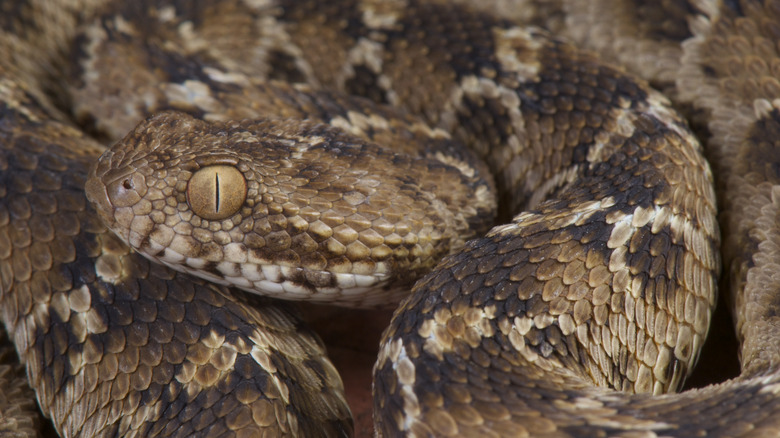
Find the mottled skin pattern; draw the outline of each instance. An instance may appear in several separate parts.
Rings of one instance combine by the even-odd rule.
[[[645,49],[657,70],[631,63],[632,50],[612,50],[618,59],[708,117],[727,235],[725,259],[742,351],[743,374],[734,381],[676,395],[653,395],[677,390],[696,359],[709,324],[720,262],[711,175],[693,135],[665,98],[639,81],[536,28],[517,27],[514,21],[447,3],[408,1],[315,1],[133,2],[103,9],[100,1],[2,3],[0,46],[0,300],[3,321],[20,355],[41,408],[62,436],[350,435],[352,426],[340,382],[319,341],[283,303],[254,299],[150,263],[107,230],[83,193],[89,169],[102,148],[95,141],[121,138],[148,114],[173,108],[207,120],[208,124],[169,112],[141,124],[119,147],[145,146],[179,134],[174,130],[155,136],[146,130],[152,125],[188,125],[217,135],[269,123],[287,140],[301,132],[283,122],[221,123],[247,117],[313,118],[343,132],[311,124],[303,129],[371,151],[375,142],[427,137],[443,142],[423,159],[442,158],[458,141],[470,146],[495,174],[500,218],[515,218],[458,249],[415,285],[387,330],[374,372],[377,433],[386,436],[776,436],[780,426],[780,378],[777,374],[776,280],[777,254],[774,147],[776,108],[776,4],[684,2],[597,2],[586,12],[565,1],[527,10],[525,19],[556,29],[573,19],[570,34],[594,49],[626,42],[627,34],[656,41]],[[332,87],[421,115],[433,128],[391,110],[313,90]],[[466,151],[440,164],[470,185],[490,187],[487,177],[471,180]],[[618,37],[605,37],[607,25],[590,24],[612,16],[643,26],[613,26]],[[282,209],[285,233],[299,235],[294,214]],[[241,222],[242,213],[211,230],[228,232]],[[306,278],[312,294],[320,284],[305,277],[291,277],[297,291]],[[268,79],[307,83],[309,88],[267,84]],[[108,222],[127,215],[100,211]],[[308,263],[286,253],[283,263]],[[481,227],[481,220],[454,219]],[[21,430],[34,422],[18,419]]]
[[[47,115],[15,89],[0,87],[3,97],[3,120],[25,130],[2,130],[3,199],[2,222],[3,272],[3,318],[30,376],[42,409],[63,436],[82,436],[222,435],[232,430],[261,433],[263,429],[308,435],[315,431],[338,435],[350,430],[340,382],[317,337],[299,325],[294,313],[278,304],[261,302],[251,307],[229,291],[188,279],[179,274],[155,265],[131,251],[103,227],[82,192],[87,173],[99,151],[83,147],[90,141],[65,125],[40,119]],[[318,394],[319,402],[291,402],[308,391]],[[13,109],[23,102],[24,112]]]
[[[0,258],[0,285],[3,321],[22,359],[42,410],[62,436],[258,436],[267,431],[270,435],[347,435],[352,428],[340,381],[316,336],[300,324],[295,312],[281,304],[261,301],[251,305],[228,290],[190,279],[154,264],[132,251],[102,225],[83,193],[87,174],[102,148],[66,122],[24,72],[29,66],[13,57],[31,50],[35,37],[23,42],[5,36],[0,51],[4,60],[0,68]],[[39,426],[41,421],[18,420],[30,435],[30,423]],[[5,416],[17,408],[4,409]]]
[[[3,333],[3,346],[0,355],[0,383],[3,389],[0,399],[0,435],[11,438],[29,436],[40,428],[40,417],[35,400],[35,395],[27,384],[24,366],[20,364],[14,348],[7,338],[7,334]]]
[[[255,120],[242,123],[208,124],[179,113],[165,113],[142,124],[103,155],[87,185],[87,197],[96,203],[107,224],[135,249],[149,257],[216,282],[231,284],[250,291],[262,288],[265,295],[363,308],[397,303],[421,274],[429,271],[441,257],[487,229],[496,213],[492,181],[468,165],[468,175],[438,159],[399,154],[321,124],[284,120]],[[201,189],[191,187],[191,175],[219,164],[239,169],[246,193],[242,208],[231,216],[208,220],[189,206],[188,196]],[[395,135],[408,146],[418,141],[432,158],[444,154],[453,162],[464,162],[448,152],[448,141],[408,132]],[[374,113],[372,117],[390,118]]]
[[[778,367],[776,352],[780,349],[780,328],[777,324],[777,316],[780,305],[777,296],[779,285],[777,279],[780,236],[775,228],[778,221],[778,156],[777,135],[779,123],[778,100],[780,96],[780,53],[775,45],[779,35],[775,24],[780,18],[780,4],[776,2],[738,2],[718,12],[718,21],[699,30],[687,44],[686,64],[679,81],[681,96],[709,113],[708,127],[712,134],[708,151],[718,175],[719,201],[723,212],[721,220],[724,236],[724,287],[734,292],[730,295],[739,339],[743,342],[741,356],[743,369],[757,372]]]

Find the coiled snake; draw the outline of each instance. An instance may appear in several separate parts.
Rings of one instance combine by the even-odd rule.
[[[778,251],[775,144],[780,103],[779,2],[488,2],[474,5],[420,0],[277,0],[173,1],[31,0],[0,3],[0,284],[2,317],[42,410],[62,436],[176,436],[350,436],[352,424],[340,380],[318,337],[303,325],[292,305],[238,291],[260,289],[265,295],[369,307],[403,300],[385,334],[374,371],[375,424],[382,436],[777,436],[780,432],[776,278]],[[742,375],[728,382],[674,395],[698,356],[714,305],[721,260],[712,176],[695,137],[667,99],[638,79],[521,20],[562,32],[633,70],[670,94],[701,126],[717,181],[725,281],[741,343]],[[9,383],[2,427],[9,433],[34,433],[29,393]],[[103,143],[119,142],[95,165]],[[486,232],[496,216],[509,222]]]

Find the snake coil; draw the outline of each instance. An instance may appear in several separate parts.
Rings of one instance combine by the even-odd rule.
[[[374,370],[374,421],[381,436],[773,436],[780,430],[776,277],[778,253],[775,146],[780,92],[777,27],[780,2],[707,2],[515,2],[504,14],[501,1],[478,3],[411,0],[209,0],[193,1],[27,0],[0,4],[0,309],[41,409],[61,436],[348,436],[354,429],[341,381],[320,340],[283,299],[319,301],[360,308],[401,303],[385,333]],[[741,349],[742,375],[722,384],[675,394],[697,360],[715,305],[722,256]],[[688,123],[647,80],[696,112],[695,120],[709,129],[708,150],[716,180]],[[558,29],[645,76],[642,80],[539,28]],[[34,421],[22,418],[5,422],[16,433],[33,433]],[[13,402],[1,414],[30,413],[29,403]]]

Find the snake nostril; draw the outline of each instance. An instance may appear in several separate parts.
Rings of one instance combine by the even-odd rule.
[[[136,173],[131,173],[128,175],[123,175],[115,179],[110,180],[105,183],[105,190],[110,202],[115,208],[132,206],[139,201],[146,195],[147,189],[143,175]]]

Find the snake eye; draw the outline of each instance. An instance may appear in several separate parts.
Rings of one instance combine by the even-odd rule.
[[[203,168],[194,173],[188,183],[186,194],[188,204],[194,213],[207,220],[220,220],[232,216],[241,208],[246,198],[247,186],[242,173],[234,167],[223,165],[215,165]]]

